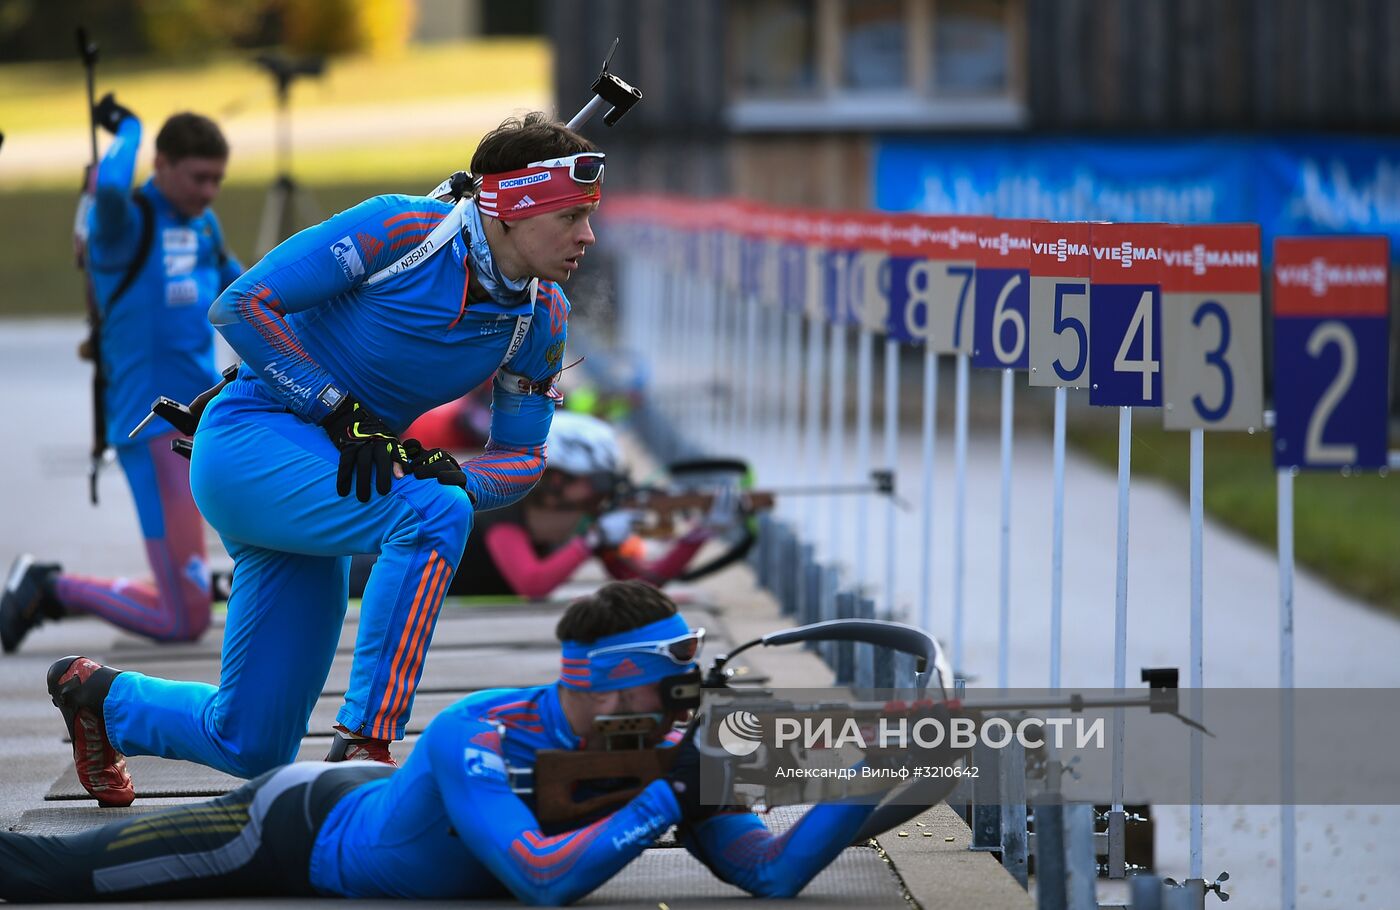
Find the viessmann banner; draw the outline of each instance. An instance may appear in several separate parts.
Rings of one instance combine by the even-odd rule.
[[[1264,250],[1271,250],[1273,236],[1381,232],[1390,236],[1392,255],[1400,251],[1400,139],[1329,137],[1181,137],[1146,139],[1069,139],[1002,137],[936,139],[888,136],[877,144],[874,172],[877,206],[884,210],[1058,220],[1191,223],[1256,222],[1262,226]]]

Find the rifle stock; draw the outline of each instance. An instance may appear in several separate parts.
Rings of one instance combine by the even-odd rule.
[[[543,750],[536,753],[534,780],[535,815],[542,825],[553,827],[575,827],[586,819],[617,810],[636,796],[650,783],[665,776],[675,757],[672,749],[638,749],[634,750],[598,751]],[[579,798],[575,793],[580,789],[587,790],[590,784],[598,787],[598,793]]]

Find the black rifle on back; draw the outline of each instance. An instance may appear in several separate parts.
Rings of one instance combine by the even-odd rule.
[[[95,68],[98,56],[98,45],[88,40],[85,29],[79,27],[76,32],[78,51],[85,70],[90,132],[90,161],[85,169],[82,191],[75,221],[75,254],[77,267],[83,271],[88,327],[88,336],[79,349],[79,355],[93,363],[92,394],[92,440],[88,478],[90,502],[98,504],[98,476],[107,454],[105,399],[106,380],[101,355],[101,312],[91,277],[86,248],[86,219],[94,199],[98,163],[97,146],[97,126],[94,113],[95,103]]]
[[[74,226],[75,265],[84,273],[84,285],[88,324],[88,335],[78,348],[79,356],[93,363],[92,396],[92,441],[89,471],[89,496],[92,504],[98,504],[98,479],[101,469],[109,459],[110,447],[106,432],[105,394],[107,383],[102,357],[102,338],[103,308],[98,300],[91,272],[91,260],[88,254],[88,216],[95,204],[98,172],[97,137],[97,118],[95,97],[95,66],[98,54],[97,44],[88,40],[84,28],[77,30],[77,47],[85,69],[90,128],[91,158],[86,168]],[[132,191],[131,198],[139,213],[141,226],[136,252],[106,304],[108,316],[116,302],[135,282],[149,257],[154,240],[155,214],[150,200],[141,191]],[[110,92],[103,103],[112,98]]]

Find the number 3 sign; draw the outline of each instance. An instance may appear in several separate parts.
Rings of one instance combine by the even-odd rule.
[[[1258,225],[1201,225],[1166,228],[1162,246],[1164,393],[1164,424],[1166,429],[1244,430],[1262,426],[1262,327],[1260,289],[1260,246]]]
[[[1387,461],[1388,301],[1388,243],[1385,237],[1350,237],[1333,239],[1280,238],[1275,242],[1274,343],[1274,390],[1276,411],[1275,460],[1276,466],[1327,469],[1347,467],[1381,468]]]

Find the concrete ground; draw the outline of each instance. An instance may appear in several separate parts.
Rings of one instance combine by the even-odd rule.
[[[118,470],[109,470],[102,480],[102,507],[93,510],[86,502],[87,372],[71,355],[81,330],[76,322],[0,323],[0,424],[13,430],[0,458],[0,559],[25,549],[90,575],[143,575],[144,556],[130,499]],[[42,683],[46,667],[61,654],[84,653],[126,668],[157,671],[181,678],[215,678],[220,628],[201,644],[156,647],[93,620],[71,620],[37,629],[17,654],[0,657],[0,714],[5,730],[0,746],[4,785],[0,790],[0,826],[14,830],[51,833],[76,830],[112,817],[112,811],[143,811],[217,793],[237,782],[206,769],[155,759],[132,761],[139,798],[132,810],[96,810],[73,789],[69,745]],[[945,807],[939,807],[880,839],[880,847],[852,847],[804,891],[803,902],[834,906],[1029,908],[1032,900],[987,856],[966,851],[967,828]],[[423,678],[430,693],[420,698],[408,741],[395,751],[407,755],[417,728],[457,695],[490,685],[543,683],[553,678],[555,646],[551,632],[559,604],[445,608]],[[740,892],[721,884],[682,850],[659,845],[585,902],[593,906],[705,906],[731,902]],[[746,569],[739,568],[687,593],[687,611],[715,632],[719,642],[741,640],[784,626],[771,599],[753,587]],[[830,672],[806,652],[773,650],[754,655],[752,669],[794,686],[830,683]],[[328,724],[343,683],[348,655],[343,647],[300,757],[320,758],[328,743]],[[220,901],[225,904],[306,905],[311,901]],[[212,563],[227,563],[216,541],[211,541]],[[769,821],[780,828],[792,816],[778,811]],[[353,636],[353,615],[343,645]]]

